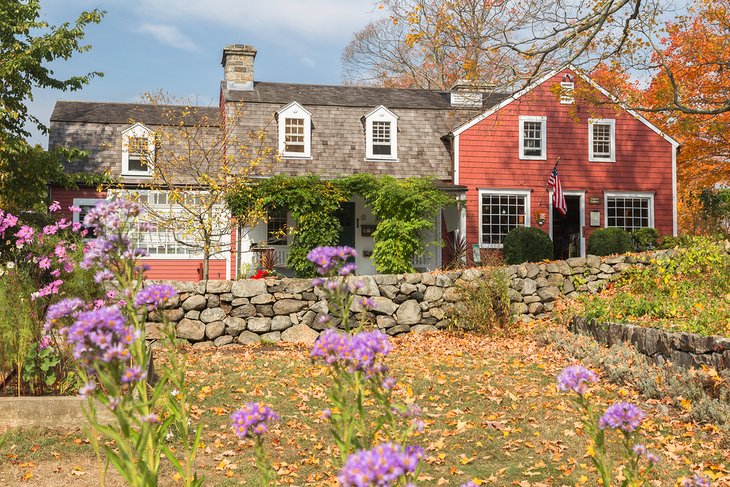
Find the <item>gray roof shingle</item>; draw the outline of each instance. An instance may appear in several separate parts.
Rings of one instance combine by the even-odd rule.
[[[184,106],[156,105],[137,103],[93,102],[65,101],[60,99],[55,106],[50,119],[51,122],[71,122],[117,124],[127,124],[132,120],[139,121],[151,125],[164,125],[169,124],[171,120],[180,120]],[[191,113],[195,114],[197,120],[188,115],[185,119],[186,124],[194,124],[205,117],[209,126],[211,121],[216,121],[216,126],[220,115],[220,109],[216,107],[197,107]]]

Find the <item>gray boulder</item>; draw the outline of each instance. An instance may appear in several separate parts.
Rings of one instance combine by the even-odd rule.
[[[205,324],[200,321],[192,320],[184,318],[176,326],[176,337],[194,341],[199,341],[203,339],[205,335]]]
[[[294,343],[298,343],[313,344],[319,336],[319,333],[308,326],[303,324],[295,325],[285,330],[281,334],[281,340],[285,342]]]

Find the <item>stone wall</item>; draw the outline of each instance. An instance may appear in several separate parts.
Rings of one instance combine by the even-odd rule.
[[[716,336],[704,336],[690,333],[678,332],[671,332],[628,324],[614,323],[602,323],[595,320],[575,317],[571,324],[571,331],[593,337],[599,342],[609,346],[621,342],[630,343],[640,352],[661,365],[668,360],[676,365],[687,368],[693,367],[698,368],[704,365],[718,369],[730,369],[730,339]]]
[[[248,343],[262,341],[313,342],[324,327],[318,319],[329,312],[320,290],[314,289],[309,279],[272,278],[259,280],[180,282],[171,282],[180,294],[169,309],[162,311],[170,321],[175,322],[178,337],[202,346],[223,346],[233,343]],[[369,316],[373,323],[390,335],[394,335],[411,331],[418,332],[444,328],[449,324],[449,317],[462,311],[461,288],[467,283],[481,278],[488,270],[471,268],[440,273],[358,276],[364,285],[358,292],[361,296],[372,298],[376,306]],[[595,292],[618,274],[631,267],[648,265],[651,259],[671,255],[671,251],[661,251],[653,254],[632,255],[603,258],[592,256],[545,263],[532,263],[505,267],[504,271],[509,280],[509,296],[512,313],[520,320],[528,321],[551,311],[555,300],[562,295],[571,298],[582,292]],[[153,314],[147,330],[148,338],[154,340],[162,336],[161,316]],[[362,309],[357,299],[350,310],[358,314]]]

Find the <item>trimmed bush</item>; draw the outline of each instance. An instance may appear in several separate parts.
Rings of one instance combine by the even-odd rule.
[[[549,236],[543,231],[538,228],[532,227],[516,227],[508,233],[505,238],[503,248],[505,259],[508,264],[519,264],[525,262],[536,262],[548,259],[552,259],[554,251],[552,242]]]
[[[633,247],[631,235],[625,230],[621,228],[601,228],[594,231],[588,240],[588,244],[587,253],[593,255],[602,256],[625,253],[631,251]]]
[[[631,235],[633,242],[633,246],[634,250],[639,251],[651,250],[656,248],[659,237],[658,231],[654,228],[641,228],[633,231]]]

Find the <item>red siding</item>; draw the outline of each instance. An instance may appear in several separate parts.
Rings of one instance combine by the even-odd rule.
[[[537,226],[535,215],[539,212],[550,214],[550,202],[545,188],[548,177],[557,158],[560,157],[559,174],[564,191],[585,191],[585,232],[586,239],[592,230],[589,217],[591,211],[601,211],[601,227],[604,227],[604,191],[654,192],[654,225],[661,235],[673,233],[672,159],[673,146],[629,113],[615,107],[581,103],[562,105],[551,88],[560,82],[564,73],[560,73],[459,135],[458,183],[467,187],[467,237],[470,244],[479,241],[479,216],[478,189],[531,189],[531,221],[533,226]],[[547,160],[519,160],[519,116],[547,116]],[[615,119],[616,149],[616,162],[588,162],[588,122],[589,118]],[[592,205],[588,202],[590,197],[600,197],[600,204]],[[550,224],[547,219],[541,228],[548,233]],[[576,77],[576,89],[586,82]]]
[[[147,278],[158,280],[171,280],[196,281],[200,279],[199,272],[203,263],[202,259],[145,259],[143,263],[149,265],[150,269],[146,273]],[[63,208],[58,212],[59,217],[72,218],[72,214],[67,208],[73,204],[73,198],[95,198],[102,199],[106,198],[106,192],[99,192],[91,188],[80,188],[76,190],[69,190],[53,187],[50,193],[51,199],[59,202]],[[225,259],[215,259],[209,261],[209,279],[227,279],[231,277],[226,275],[227,263]],[[230,248],[235,249],[234,241]],[[233,268],[230,274],[234,274]]]

